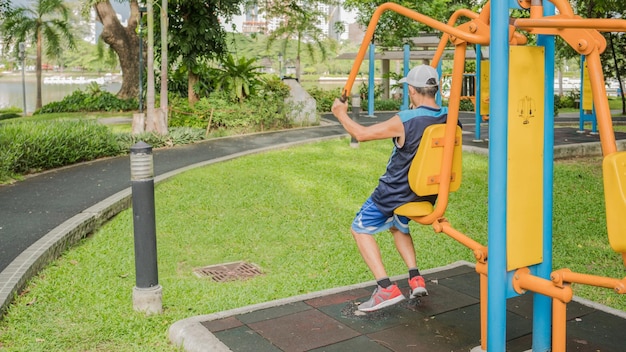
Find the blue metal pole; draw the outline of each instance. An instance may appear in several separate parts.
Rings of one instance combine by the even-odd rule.
[[[538,35],[538,45],[545,47],[545,98],[544,126],[543,193],[543,261],[536,268],[536,275],[549,281],[553,266],[552,251],[553,193],[553,177],[554,139],[554,85],[555,41],[554,36]],[[533,319],[532,350],[539,352],[551,351],[551,324],[552,318],[550,297],[535,293],[533,305]],[[544,2],[544,16],[552,16],[555,12],[555,6],[550,2]]]
[[[509,22],[509,8],[506,1],[494,1],[491,6],[490,51],[491,66],[490,83],[490,117],[489,130],[490,144],[489,149],[488,202],[488,243],[490,256],[488,262],[488,295],[487,314],[488,328],[487,351],[506,351],[506,291],[507,283],[506,260],[507,165],[508,143],[507,137],[508,125],[508,92],[509,56],[508,28]]]
[[[438,106],[442,106],[442,91],[441,87],[442,69],[442,60],[439,60],[439,62],[437,66],[437,72],[440,78],[440,86],[436,96],[436,102]]]
[[[368,115],[372,117],[374,113],[375,85],[375,46],[372,42],[369,47],[369,77],[368,86],[369,84],[368,91]]]
[[[403,48],[403,76],[406,77],[410,70],[410,50],[409,45],[405,44]],[[402,104],[400,110],[405,110],[409,108],[408,86],[405,82],[403,85],[403,97]]]
[[[482,58],[481,45],[477,44],[475,48],[476,54],[476,71],[475,84],[476,90],[475,96],[476,100],[475,113],[475,141],[481,141],[481,122],[482,120],[480,112],[481,103],[481,87],[480,83],[481,77],[481,64]]]
[[[595,105],[596,104],[592,105],[591,119],[592,123],[592,134],[596,134],[598,133],[597,126],[597,117],[595,109]]]
[[[584,78],[584,73],[585,55],[581,55],[580,66],[580,80],[581,84],[580,84],[579,107],[579,131],[583,132],[584,130],[584,124],[585,116],[583,108],[583,100]]]

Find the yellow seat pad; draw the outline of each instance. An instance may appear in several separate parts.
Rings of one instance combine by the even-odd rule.
[[[616,152],[605,157],[603,161],[603,172],[606,212],[607,230],[610,244],[614,251],[621,253],[626,253],[626,156],[626,152]]]
[[[426,201],[422,202],[413,202],[407,203],[395,209],[394,213],[398,215],[409,217],[418,217],[425,216],[433,212],[433,205],[429,202]]]

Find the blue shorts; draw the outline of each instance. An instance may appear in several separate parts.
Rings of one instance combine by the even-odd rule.
[[[382,214],[370,198],[368,198],[359,211],[353,221],[351,227],[356,233],[373,235],[380,232],[390,229],[391,227],[395,227],[403,233],[408,234],[410,233],[408,224],[410,220],[409,218],[395,214],[389,217]]]

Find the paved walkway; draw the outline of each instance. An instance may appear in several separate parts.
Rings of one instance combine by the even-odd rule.
[[[0,287],[0,312],[4,311],[15,293],[19,292],[28,280],[66,248],[91,232],[120,211],[130,206],[130,181],[129,158],[125,156],[95,161],[42,173],[12,185],[0,186]],[[343,128],[335,123],[330,116],[324,126],[217,139],[196,144],[154,151],[155,176],[157,182],[189,169],[253,153],[331,138],[338,138],[345,135]],[[555,132],[555,150],[562,149],[568,153],[597,153],[599,137],[588,133],[579,134],[572,128],[557,128]],[[474,142],[473,115],[464,113],[460,118],[466,127],[463,140],[464,148],[487,154],[488,141]],[[366,124],[387,119],[391,114],[380,113],[374,118],[361,116],[360,122]],[[626,133],[617,133],[621,150],[625,150]],[[577,118],[570,116],[561,116],[560,121],[576,124]],[[486,124],[483,128],[483,138],[489,139]]]

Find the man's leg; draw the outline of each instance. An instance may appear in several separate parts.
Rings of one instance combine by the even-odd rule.
[[[409,297],[412,298],[428,295],[423,277],[419,273],[416,262],[416,254],[413,241],[411,235],[408,233],[404,233],[394,226],[390,230],[393,236],[396,247],[406,265],[409,270],[409,285],[411,289]]]
[[[396,284],[391,283],[384,268],[379,247],[373,235],[358,233],[352,229],[352,233],[360,253],[370,270],[374,275],[378,285],[371,297],[368,301],[362,303],[358,306],[358,310],[366,312],[370,312],[399,303],[405,299],[405,297]]]
[[[390,219],[382,214],[370,199],[368,199],[357,214],[351,226],[351,232],[356,242],[360,253],[366,264],[375,277],[377,282],[377,286],[369,300],[360,304],[357,308],[361,311],[369,312],[393,305],[405,299],[405,297],[400,290],[397,285],[392,283],[388,277],[383,264],[380,249],[374,235],[375,234],[385,230],[392,226]]]
[[[357,233],[356,231],[352,230],[352,234],[357,244],[360,253],[365,262],[377,281],[388,276],[384,267],[379,247],[374,236],[373,235]]]
[[[415,268],[417,267],[416,260],[416,254],[412,238],[410,234],[406,234],[402,232],[395,227],[389,228],[394,238],[394,242],[397,250],[405,263],[408,269]]]

